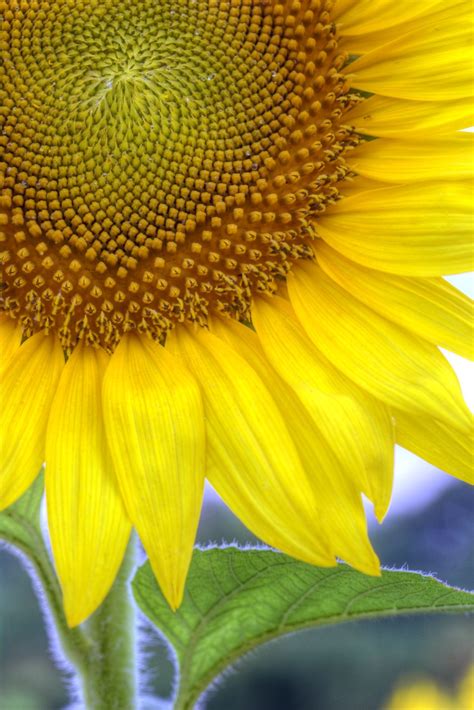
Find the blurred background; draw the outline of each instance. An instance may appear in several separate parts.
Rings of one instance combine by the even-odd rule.
[[[474,618],[462,615],[433,615],[378,621],[366,621],[302,632],[265,645],[242,660],[209,695],[206,704],[207,710],[378,710],[386,706],[393,691],[399,684],[423,677],[432,678],[451,694],[473,661]],[[474,489],[455,481],[405,452],[399,451],[397,469],[404,473],[398,476],[391,510],[385,523],[378,527],[369,512],[372,542],[384,565],[428,571],[453,585],[474,590]],[[59,672],[52,661],[41,615],[28,574],[14,556],[3,549],[0,557],[0,710],[58,710],[68,705],[68,697]],[[199,542],[249,542],[255,539],[208,489],[199,532]],[[170,695],[174,670],[164,643],[149,629],[143,638],[148,670],[147,692],[165,697]],[[415,710],[426,710],[422,704]]]

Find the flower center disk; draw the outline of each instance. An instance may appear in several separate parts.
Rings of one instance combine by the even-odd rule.
[[[237,318],[248,317],[253,292],[272,292],[296,259],[308,257],[317,214],[338,195],[338,184],[349,172],[344,155],[357,140],[340,122],[354,100],[340,71],[347,57],[337,49],[336,30],[330,19],[331,2],[320,0],[276,3],[265,0],[106,0],[30,0],[0,0],[2,16],[0,86],[0,236],[3,251],[2,308],[20,320],[27,335],[44,328],[55,330],[67,351],[82,337],[111,351],[125,331],[134,328],[161,339],[176,322],[188,319],[205,324],[209,311],[224,311]]]

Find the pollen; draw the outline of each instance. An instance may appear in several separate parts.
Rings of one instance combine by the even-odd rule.
[[[161,341],[178,321],[193,320],[204,326],[210,313],[218,310],[238,319],[248,319],[253,294],[275,291],[295,260],[309,257],[317,215],[338,198],[341,182],[351,176],[345,157],[359,140],[344,123],[344,114],[356,101],[340,71],[348,58],[338,48],[337,29],[330,19],[330,0],[288,0],[278,3],[261,0],[56,0],[0,0],[2,63],[0,69],[0,236],[2,256],[1,308],[20,321],[27,336],[41,329],[52,329],[69,352],[81,337],[112,352],[124,332],[135,328]]]

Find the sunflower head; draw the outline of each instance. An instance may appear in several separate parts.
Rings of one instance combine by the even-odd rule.
[[[49,530],[69,624],[84,620],[106,596],[120,565],[132,525],[137,529],[159,583],[173,608],[180,604],[198,522],[205,476],[244,523],[266,543],[313,565],[334,565],[338,556],[365,573],[379,574],[379,563],[368,538],[361,492],[370,499],[380,520],[390,504],[395,441],[466,481],[472,481],[471,420],[455,376],[437,345],[466,356],[472,352],[472,310],[467,298],[440,277],[469,269],[472,257],[471,143],[455,130],[468,124],[471,88],[465,67],[472,39],[466,2],[431,0],[416,3],[376,0],[0,0],[2,63],[0,67],[0,240],[2,244],[0,343],[8,376],[0,377],[0,447],[4,459],[0,484],[0,507],[7,507],[27,489],[44,461]]]

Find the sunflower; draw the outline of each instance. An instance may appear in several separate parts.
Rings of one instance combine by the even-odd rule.
[[[394,691],[388,703],[384,706],[385,710],[469,710],[473,708],[474,688],[474,666],[471,665],[459,683],[455,694],[448,694],[434,679],[421,677],[410,682],[402,682]]]
[[[69,625],[79,624],[101,603],[116,576],[133,526],[137,530],[163,592],[173,609],[180,605],[207,478],[236,515],[264,542],[309,563],[330,567],[338,557],[367,574],[379,574],[379,562],[368,539],[361,493],[370,498],[380,521],[389,507],[395,441],[459,478],[472,481],[469,439],[472,423],[454,374],[437,345],[468,357],[473,349],[469,299],[440,277],[469,270],[471,255],[471,140],[458,130],[469,125],[471,84],[466,69],[472,38],[472,16],[465,1],[319,0],[2,0],[0,239],[3,243],[1,429],[2,442],[1,507],[10,506],[30,485],[44,462],[49,534]]]

